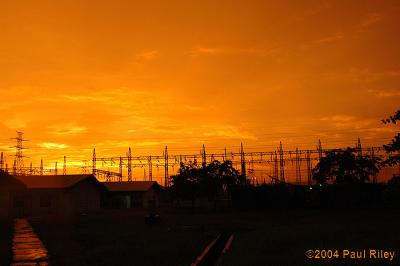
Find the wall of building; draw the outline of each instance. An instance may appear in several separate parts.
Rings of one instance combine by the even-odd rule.
[[[16,179],[1,172],[0,173],[0,219],[3,219],[15,217],[20,217],[24,215],[24,198],[26,190],[25,185]]]
[[[151,188],[143,194],[143,207],[146,209],[158,208],[159,206],[159,195],[158,191],[154,188],[153,187]]]
[[[9,214],[9,209],[10,205],[9,198],[10,197],[9,192],[4,190],[0,190],[0,219],[3,219],[8,218]]]
[[[0,217],[1,219],[14,217],[21,217],[25,215],[25,193],[24,191],[16,190],[12,190],[8,191],[2,190],[4,191],[0,191]]]
[[[84,180],[73,187],[68,189],[28,189],[28,190],[24,198],[24,202],[23,211],[25,215],[67,215],[77,213],[96,211],[100,209],[100,192],[98,187],[89,180]]]
[[[38,215],[57,214],[61,214],[64,212],[63,203],[65,195],[64,191],[61,189],[29,189],[25,198],[25,207],[24,205],[26,215]]]
[[[68,208],[70,211],[78,213],[87,212],[98,211],[100,208],[101,191],[89,178],[77,184],[72,188],[68,190],[67,194],[68,196],[65,202],[65,208]]]
[[[111,192],[103,198],[104,206],[111,208],[119,208],[123,209],[130,208],[134,209],[137,208],[143,208],[147,209],[152,208],[159,208],[160,196],[159,191],[151,187],[148,191],[129,191]]]

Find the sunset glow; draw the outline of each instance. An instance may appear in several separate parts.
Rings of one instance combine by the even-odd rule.
[[[84,159],[90,160],[93,148],[102,156],[124,156],[130,146],[134,155],[161,155],[166,145],[173,154],[199,152],[203,143],[211,151],[233,150],[238,152],[241,141],[247,150],[275,150],[280,141],[288,148],[315,148],[319,139],[328,147],[354,145],[359,136],[365,145],[382,145],[392,138],[397,128],[381,124],[381,119],[390,115],[398,108],[400,97],[400,54],[399,47],[400,3],[396,1],[279,1],[148,1],[140,3],[135,1],[24,1],[2,1],[0,21],[2,30],[0,46],[0,95],[1,131],[0,148],[7,156],[9,165],[12,161],[15,130],[23,131],[28,150],[24,151],[26,164],[38,165],[42,157],[48,167],[56,161],[61,163],[64,155],[69,157],[69,164],[76,165]]]

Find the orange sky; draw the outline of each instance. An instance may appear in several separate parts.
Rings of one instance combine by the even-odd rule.
[[[42,156],[46,162],[61,161],[64,154],[74,159],[90,158],[92,148],[96,147],[99,156],[123,155],[130,144],[134,154],[161,154],[164,146],[168,145],[171,153],[197,152],[203,142],[211,150],[222,149],[226,146],[236,151],[242,141],[248,150],[273,150],[281,139],[286,147],[314,147],[319,137],[327,147],[352,145],[359,135],[364,143],[379,145],[388,141],[396,128],[381,125],[380,120],[398,110],[400,101],[400,1],[141,1],[39,1],[5,1],[0,2],[1,39],[0,44],[0,115],[0,149],[9,155],[14,152],[10,148],[16,129],[25,132],[29,149],[26,153],[36,165]]]

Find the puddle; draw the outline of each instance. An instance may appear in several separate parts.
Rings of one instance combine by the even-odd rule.
[[[29,223],[26,219],[14,219],[14,226],[13,245],[12,249],[13,253],[13,261],[11,264],[12,266],[45,265],[49,265],[48,260],[48,254],[47,250]]]

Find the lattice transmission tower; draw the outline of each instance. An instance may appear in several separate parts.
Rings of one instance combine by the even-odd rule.
[[[12,139],[17,141],[16,146],[13,147],[16,149],[15,159],[14,170],[16,175],[25,175],[24,164],[23,158],[27,156],[24,156],[23,154],[23,150],[27,148],[24,148],[23,146],[23,142],[28,140],[23,139],[23,132],[17,131],[17,137]]]

